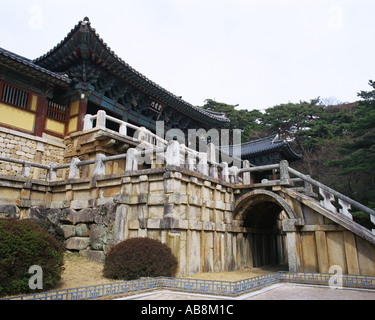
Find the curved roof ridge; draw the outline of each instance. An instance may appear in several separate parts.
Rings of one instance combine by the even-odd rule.
[[[4,57],[24,65],[32,69],[51,77],[60,81],[62,81],[68,84],[71,83],[71,79],[67,77],[60,73],[57,73],[47,69],[35,64],[32,60],[19,55],[0,47],[0,55],[4,56]]]
[[[282,140],[277,137],[275,140],[276,134],[273,135],[265,137],[250,141],[243,143],[242,146],[252,145],[258,143],[270,140],[270,141],[274,140],[273,144],[274,143],[282,143],[286,141]]]
[[[88,28],[99,41],[112,57],[116,59],[120,64],[126,68],[131,72],[136,75],[143,81],[163,92],[174,99],[177,103],[181,103],[186,106],[212,119],[222,122],[227,123],[231,121],[226,117],[224,113],[213,113],[200,107],[193,105],[172,93],[161,86],[154,82],[132,67],[116,54],[104,41],[97,32],[95,28],[91,27],[91,23],[87,17],[83,20],[85,21],[80,21],[67,35],[67,36],[52,49],[45,54],[33,60],[34,64],[40,63],[44,60],[50,56],[68,41],[71,36],[79,30],[80,26],[87,26]]]

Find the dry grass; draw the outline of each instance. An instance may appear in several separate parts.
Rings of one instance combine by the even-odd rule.
[[[76,253],[65,253],[64,267],[65,269],[62,274],[61,285],[54,290],[58,290],[82,287],[116,282],[119,280],[112,280],[104,277],[102,273],[103,268],[103,264],[94,262]],[[233,281],[238,281],[281,270],[280,266],[273,267],[269,267],[246,269],[230,272],[208,273],[198,273],[191,276],[183,277],[186,278],[208,280]]]
[[[64,269],[62,273],[61,281],[59,286],[52,291],[60,290],[106,284],[117,282],[119,280],[114,280],[103,277],[103,269],[104,265],[90,260],[77,253],[65,253],[64,258]],[[230,272],[206,273],[202,272],[189,276],[182,277],[184,278],[208,280],[233,281],[238,281],[261,275],[286,269],[279,266],[271,266],[267,267],[246,269]]]
[[[103,269],[103,264],[98,263],[90,260],[77,253],[65,253],[64,260],[64,270],[62,274],[60,286],[54,290],[59,290],[97,285],[109,283],[117,281],[108,279],[104,277],[102,273]]]
[[[241,270],[229,272],[205,273],[201,272],[184,278],[197,279],[208,280],[212,280],[229,281],[233,282],[247,279],[274,272],[281,271],[286,271],[288,270],[287,266],[282,266],[276,265],[278,266],[268,266],[260,268],[246,268]]]

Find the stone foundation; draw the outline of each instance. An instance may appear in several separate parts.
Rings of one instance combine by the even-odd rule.
[[[51,161],[59,164],[64,164],[64,158],[65,146],[61,139],[46,135],[42,138],[31,135],[13,130],[0,127],[0,156],[44,164],[49,164]],[[4,162],[0,162],[0,174],[13,175],[13,176],[22,174],[22,165],[14,164]],[[35,179],[44,179],[46,176],[46,171],[31,167],[31,176]]]

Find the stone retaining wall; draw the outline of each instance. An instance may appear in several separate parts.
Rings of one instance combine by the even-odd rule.
[[[252,264],[246,230],[242,226],[242,221],[232,220],[232,214],[234,199],[234,191],[230,186],[197,174],[192,175],[181,168],[177,171],[165,168],[157,168],[127,174],[51,182],[31,181],[21,177],[0,176],[0,217],[35,218],[50,221],[63,230],[66,250],[76,251],[97,261],[103,261],[105,254],[112,245],[126,239],[136,237],[147,237],[158,240],[168,245],[179,261],[178,276],[191,274],[202,271],[211,272],[234,270]]]
[[[63,144],[62,139],[55,138],[50,136],[46,136],[42,138],[31,135],[13,130],[0,127],[0,156],[44,164],[48,164],[51,162],[55,162],[59,164],[64,164],[64,159],[65,145]],[[22,173],[22,166],[15,164],[3,162],[0,162],[0,174],[15,175]],[[46,173],[42,170],[31,167],[31,177],[36,179],[45,178]]]

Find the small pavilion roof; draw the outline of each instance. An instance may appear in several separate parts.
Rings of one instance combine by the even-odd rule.
[[[241,144],[241,160],[252,159],[261,157],[265,155],[269,155],[274,153],[278,153],[282,155],[286,159],[289,161],[296,161],[302,159],[302,155],[298,154],[293,150],[288,142],[284,139],[281,139],[276,135],[271,136],[248,142]],[[233,146],[229,146],[229,155],[233,155]]]

